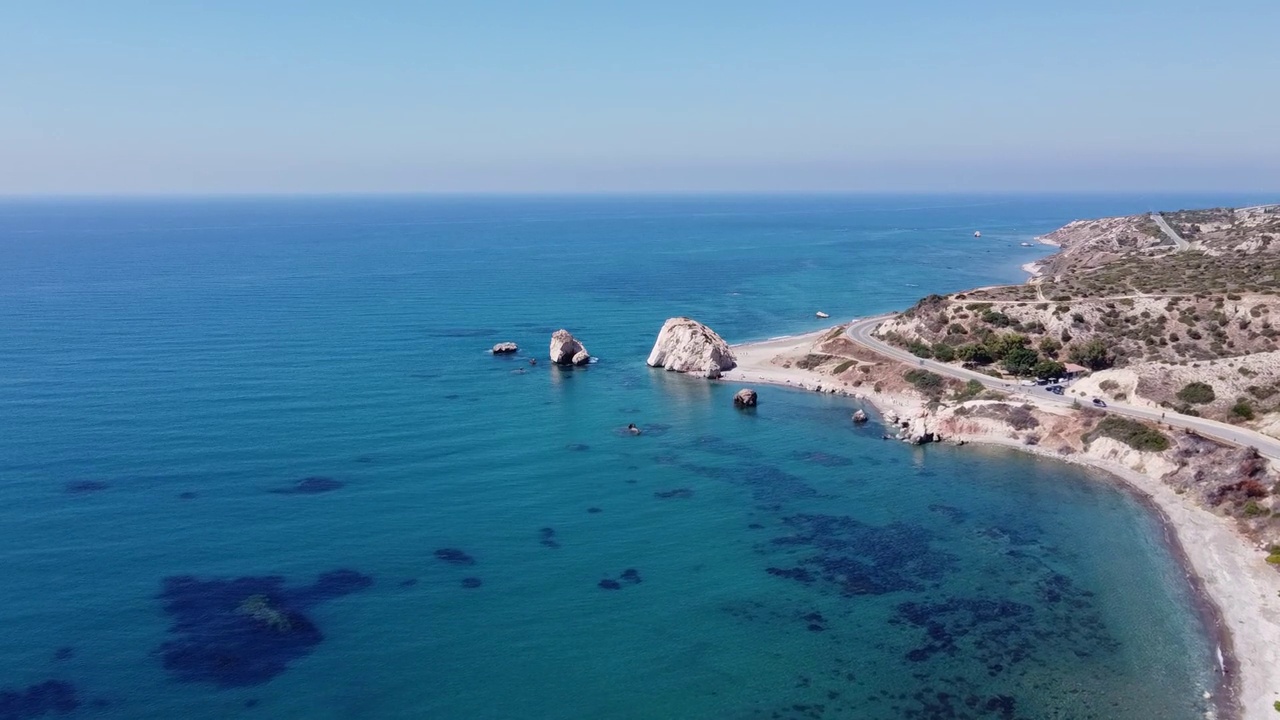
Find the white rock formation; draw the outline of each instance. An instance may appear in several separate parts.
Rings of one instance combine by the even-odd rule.
[[[586,365],[590,363],[591,357],[585,349],[574,354],[571,360],[572,364],[576,366]]]
[[[851,417],[853,422],[859,424],[868,422],[868,417],[864,410],[858,409],[853,413]]]
[[[550,344],[550,358],[552,362],[560,365],[579,364],[574,359],[580,354],[586,355],[588,361],[590,357],[584,347],[568,330],[560,329],[553,333]]]
[[[510,354],[518,351],[518,347],[516,343],[510,342],[503,342],[494,345],[491,351],[494,354]]]
[[[646,363],[652,367],[662,367],[668,370],[692,374],[712,379],[720,378],[722,371],[735,368],[736,362],[726,342],[716,333],[708,327],[689,318],[677,317],[665,321]]]
[[[758,399],[756,391],[748,388],[743,388],[734,395],[733,401],[735,406],[740,408],[749,407],[756,407]]]

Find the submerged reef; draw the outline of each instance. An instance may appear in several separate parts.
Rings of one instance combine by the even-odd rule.
[[[319,603],[370,587],[373,579],[356,571],[343,569],[324,573],[310,586],[287,588],[281,576],[253,576],[230,579],[201,580],[191,576],[166,577],[159,598],[173,622],[168,631],[172,637],[157,649],[166,670],[182,682],[208,682],[223,688],[252,686],[265,683],[286,670],[289,663],[310,653],[324,636],[306,612]]]

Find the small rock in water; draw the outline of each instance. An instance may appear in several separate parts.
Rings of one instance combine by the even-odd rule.
[[[757,394],[753,389],[744,388],[735,393],[733,400],[735,407],[742,408],[755,407],[758,401]]]
[[[560,365],[581,365],[589,362],[590,357],[585,348],[568,330],[561,329],[554,332],[551,339],[549,351],[550,358],[553,363]]]
[[[864,410],[858,409],[852,414],[851,418],[854,423],[862,424],[868,422],[868,417]]]
[[[516,353],[518,350],[517,344],[512,342],[504,342],[493,345],[491,352],[495,355]]]
[[[467,566],[474,565],[476,562],[474,558],[462,550],[454,548],[442,548],[436,550],[434,554],[436,558],[453,565],[463,565]]]

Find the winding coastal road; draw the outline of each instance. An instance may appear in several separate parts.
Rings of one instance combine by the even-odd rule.
[[[919,358],[904,350],[890,345],[872,335],[875,329],[893,314],[857,319],[847,325],[845,331],[848,338],[856,344],[907,365],[921,367],[940,374],[966,381],[976,380],[988,388],[1034,399],[1039,402],[1071,407],[1076,400],[1051,393],[1041,386],[1025,386],[953,365]],[[1198,434],[1231,444],[1256,448],[1259,453],[1280,462],[1280,440],[1249,430],[1207,419],[1126,404],[1108,402],[1107,407],[1098,409],[1119,415],[1162,423],[1169,426],[1193,431]],[[1089,406],[1089,399],[1080,400],[1082,405]]]
[[[1150,217],[1167,237],[1173,242],[1179,253],[1190,249],[1190,243],[1181,237],[1165,220],[1159,212],[1152,212]]]

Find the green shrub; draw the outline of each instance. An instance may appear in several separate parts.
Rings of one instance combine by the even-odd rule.
[[[1231,416],[1247,421],[1255,419],[1255,412],[1252,406],[1245,400],[1241,398],[1230,410]]]
[[[1100,370],[1109,367],[1114,363],[1115,359],[1106,342],[1098,337],[1085,343],[1071,345],[1068,350],[1068,356],[1069,360],[1092,370]]]
[[[1243,507],[1242,514],[1246,517],[1257,517],[1267,514],[1267,510],[1258,505],[1254,500],[1248,500]]]
[[[834,359],[833,356],[821,354],[813,354],[811,353],[796,361],[796,366],[805,370],[810,370],[815,368],[828,360]]]
[[[903,377],[915,387],[922,392],[931,396],[938,394],[943,389],[945,382],[943,377],[935,373],[921,369],[911,369],[904,373]]]
[[[1144,451],[1164,451],[1170,447],[1170,441],[1164,434],[1137,421],[1109,414],[1081,438],[1087,443],[1098,437],[1107,437],[1120,441],[1137,450]]]
[[[942,362],[950,362],[954,360],[956,354],[954,348],[943,343],[935,343],[932,348],[933,357]]]
[[[1001,327],[1006,327],[1012,324],[1012,319],[1008,316],[1002,313],[988,309],[981,317],[983,321],[994,326]]]
[[[975,398],[983,391],[984,387],[979,381],[972,379],[967,382],[963,388],[955,393],[954,399],[959,402],[963,402]]]
[[[1177,397],[1184,402],[1192,404],[1204,404],[1214,401],[1216,397],[1215,393],[1211,385],[1203,382],[1196,381],[1188,384],[1178,391]]]
[[[1017,347],[1012,349],[1004,355],[1003,364],[1006,370],[1012,374],[1020,376],[1031,374],[1039,361],[1039,357],[1035,350],[1024,347]]]
[[[833,370],[833,374],[840,375],[854,365],[857,362],[854,360],[848,360],[837,365]]]
[[[918,357],[925,358],[931,358],[933,354],[931,346],[923,342],[917,340],[908,344],[907,350]]]

